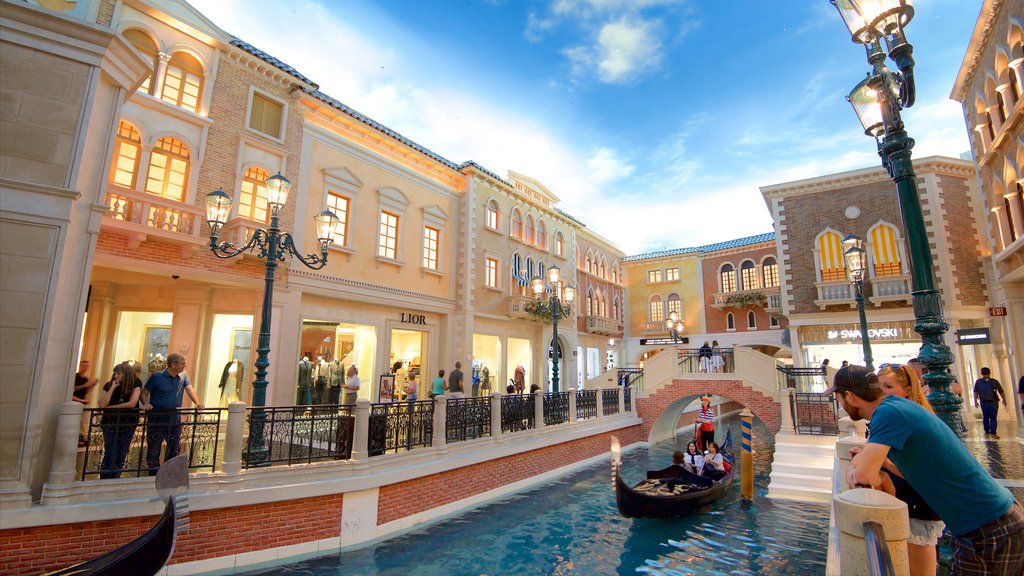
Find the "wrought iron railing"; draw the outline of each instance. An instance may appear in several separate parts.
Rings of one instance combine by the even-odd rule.
[[[503,433],[516,432],[535,428],[535,394],[513,394],[501,396],[501,416]]]
[[[797,392],[791,395],[791,403],[794,427],[798,434],[832,436],[838,433],[836,413],[837,408],[834,396],[817,393],[807,393]]]
[[[568,392],[549,392],[543,394],[543,409],[545,425],[554,425],[568,422],[569,418],[569,399]]]
[[[243,442],[242,464],[246,468],[277,465],[293,465],[324,461],[350,459],[351,455],[355,420],[354,406],[324,406],[258,407],[246,409],[247,438]]]
[[[577,395],[576,407],[577,413],[577,420],[583,420],[597,417],[597,390],[578,390]]]
[[[154,474],[164,460],[173,455],[187,453],[189,470],[214,472],[220,466],[222,444],[221,437],[221,424],[226,422],[226,410],[215,408],[200,410],[154,411],[96,409],[88,408],[84,410],[87,423],[84,450],[80,451],[77,477],[83,480],[97,478],[137,477]]]
[[[371,457],[390,452],[396,452],[421,447],[427,447],[432,445],[434,400],[411,402],[400,402],[373,404],[370,409],[368,450]]]
[[[625,409],[628,413],[632,411],[632,390],[630,387],[626,387],[623,391],[624,395],[624,399]]]
[[[824,390],[827,386],[826,377],[827,379],[825,368],[795,367],[777,365],[777,372],[779,389],[787,388],[791,388],[798,392],[812,392]]]
[[[448,399],[446,406],[446,442],[456,442],[491,435],[491,410],[492,398],[491,396],[457,399]]]
[[[619,413],[618,394],[618,389],[601,389],[602,399],[602,411],[604,416],[614,415]]]
[[[733,373],[735,369],[734,353],[732,348],[719,348],[709,349],[689,348],[677,350],[680,368],[683,373]]]
[[[617,382],[619,386],[627,386],[641,391],[644,389],[643,372],[643,368],[617,368]]]

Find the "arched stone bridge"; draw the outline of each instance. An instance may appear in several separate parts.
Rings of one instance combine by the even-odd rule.
[[[642,419],[642,437],[646,437],[649,442],[653,442],[674,437],[678,419],[686,407],[705,393],[721,397],[741,404],[749,408],[754,415],[763,422],[774,436],[780,431],[782,416],[782,408],[780,402],[767,393],[757,389],[730,374],[721,374],[717,377],[691,378],[674,378],[669,382],[659,387],[647,397],[641,397],[636,400],[638,416]]]

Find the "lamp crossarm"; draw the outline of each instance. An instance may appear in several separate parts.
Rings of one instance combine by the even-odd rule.
[[[242,247],[237,247],[233,244],[227,241],[216,243],[216,237],[211,237],[211,250],[216,257],[223,259],[228,259],[250,251],[258,246],[260,253],[260,257],[264,257],[268,249],[267,240],[267,231],[262,229],[257,229],[251,235],[248,241]]]
[[[284,233],[279,237],[280,249],[277,254],[277,258],[282,262],[286,261],[286,258],[289,254],[307,267],[314,270],[322,269],[327,263],[326,253],[320,254],[313,253],[303,256],[296,247],[292,235],[288,233]]]

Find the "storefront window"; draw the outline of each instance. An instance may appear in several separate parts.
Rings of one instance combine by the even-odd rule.
[[[600,349],[589,347],[587,349],[587,379],[589,380],[595,378],[601,374],[602,370],[601,354]]]
[[[240,401],[250,404],[252,396],[253,369],[251,362],[251,352],[253,315],[215,314],[210,336],[209,363],[204,389],[198,391],[203,398],[203,403],[209,407],[226,407],[230,402]]]
[[[497,336],[474,334],[473,339],[473,376],[478,385],[473,387],[479,390],[479,395],[487,395],[497,391],[505,393],[508,379],[502,380],[501,376],[503,372],[501,364],[501,340]]]
[[[406,396],[405,386],[408,379],[415,378],[416,382],[417,399],[426,399],[429,382],[424,382],[425,378],[424,374],[429,374],[429,366],[425,365],[427,357],[425,348],[427,340],[425,332],[405,329],[392,329],[391,341],[390,364],[396,374],[395,387],[395,399],[404,400]]]
[[[531,341],[529,340],[514,338],[508,338],[507,342],[508,350],[507,358],[508,360],[508,365],[506,369],[506,383],[510,380],[515,380],[516,372],[518,369],[522,375],[517,382],[517,386],[522,383],[523,391],[528,392],[531,384],[535,383],[540,384],[537,380],[537,375],[532,373],[532,360]]]
[[[145,383],[150,374],[166,368],[166,360],[169,350],[173,314],[169,312],[144,312],[126,311],[119,314],[117,337],[113,361],[115,365],[125,361],[132,365],[141,381]],[[186,358],[190,365],[186,369],[187,373],[194,374],[194,358]],[[102,378],[109,375],[98,375]]]
[[[357,397],[372,401],[375,397],[375,375],[377,371],[375,364],[376,329],[372,326],[313,320],[303,320],[298,376],[295,401],[297,405],[337,403],[335,397],[339,392],[349,366],[356,365],[361,384]]]

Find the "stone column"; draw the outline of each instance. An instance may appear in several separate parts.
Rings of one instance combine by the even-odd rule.
[[[362,399],[357,399],[355,406],[355,426],[353,434],[351,457],[352,460],[361,461],[367,460],[369,456],[369,421],[371,404],[368,400]]]
[[[577,391],[574,387],[567,390],[568,398],[568,422],[573,423],[577,422]]]
[[[1015,71],[1015,75],[1018,94],[1024,95],[1024,58],[1018,58],[1010,62],[1009,61],[1009,66]]]
[[[539,430],[545,428],[544,415],[544,394],[543,390],[537,390],[534,394],[535,428]]]
[[[63,485],[72,483],[75,479],[76,471],[78,439],[82,427],[83,405],[77,402],[71,401],[60,404],[54,447],[53,461],[49,472],[48,483],[55,485]]]
[[[625,412],[624,386],[617,386],[618,396],[618,414],[623,415]]]
[[[994,104],[986,108],[992,126],[993,132],[998,136],[1002,128],[1003,122],[1000,116],[999,108],[999,104]]]
[[[780,433],[784,434],[795,435],[796,431],[793,421],[792,402],[793,389],[786,387],[781,390],[779,395],[780,409]]]
[[[172,56],[161,51],[158,55],[156,71],[152,78],[150,85],[151,89],[150,94],[160,99],[166,78],[166,71]]]
[[[229,476],[239,475],[241,471],[241,461],[243,446],[243,430],[246,412],[246,403],[235,401],[228,405],[227,427],[224,450],[222,457],[222,471]]]
[[[1008,116],[1015,107],[1017,102],[1015,99],[1011,83],[1008,82],[997,87],[997,91],[1002,95],[1005,109]]]
[[[1017,239],[1024,235],[1024,213],[1022,213],[1020,204],[1018,200],[1019,193],[1015,191],[1005,194],[1004,197],[1009,205],[1009,210],[1014,226]],[[1013,186],[1012,182],[1009,186]]]
[[[437,448],[445,448],[447,444],[446,435],[446,413],[447,399],[445,395],[439,395],[434,397],[434,415],[432,441],[432,447]],[[492,423],[493,421],[493,406],[492,408]]]
[[[850,464],[852,457],[849,450],[854,447],[862,447],[867,441],[863,438],[859,438],[854,436],[847,436],[838,439],[836,445],[836,449],[839,465],[838,475],[839,481],[838,492],[842,492],[849,489],[846,479],[846,474]]]
[[[991,210],[996,218],[1001,240],[998,251],[1000,252],[1010,245],[1013,241],[1013,237],[1010,231],[1007,215],[1003,214],[1004,206],[995,206],[991,208]]]
[[[502,425],[502,393],[496,391],[491,393],[491,436],[497,438],[503,434]]]
[[[596,418],[600,418],[604,417],[603,404],[603,391],[600,387],[595,390],[596,404]]]
[[[839,533],[840,566],[835,573],[850,574],[868,574],[868,551],[866,546],[864,523],[870,521],[879,524],[884,532],[885,541],[892,561],[895,574],[909,574],[909,564],[906,540],[910,533],[907,505],[896,498],[881,491],[863,488],[859,488],[844,492],[833,497],[835,523]]]

